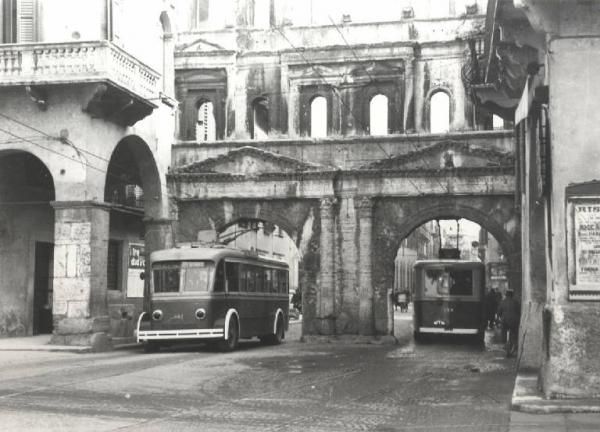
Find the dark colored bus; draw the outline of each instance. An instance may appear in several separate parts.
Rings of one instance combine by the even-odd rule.
[[[149,283],[149,310],[139,316],[137,328],[137,341],[144,344],[145,351],[154,351],[165,345],[180,341],[202,340],[217,343],[222,350],[229,351],[236,349],[240,338],[249,338],[257,336],[265,343],[278,344],[284,339],[288,326],[289,300],[289,271],[286,263],[261,257],[255,252],[216,246],[177,248],[153,252],[150,257],[152,273]]]
[[[478,341],[483,341],[486,326],[484,305],[485,283],[485,267],[483,263],[478,261],[467,261],[451,259],[416,261],[414,265],[413,306],[413,325],[415,341],[422,339],[424,335],[447,334],[470,335]]]

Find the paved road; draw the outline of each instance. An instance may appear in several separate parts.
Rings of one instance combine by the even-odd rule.
[[[245,431],[381,431],[507,431],[510,419],[508,407],[514,376],[514,360],[505,359],[497,345],[485,349],[458,342],[432,343],[416,346],[410,342],[410,325],[406,314],[399,314],[396,322],[400,345],[305,344],[293,339],[278,347],[265,347],[256,342],[245,342],[239,351],[227,354],[213,352],[203,347],[181,348],[146,355],[139,350],[124,350],[101,354],[22,352],[0,352],[0,430],[81,431]]]

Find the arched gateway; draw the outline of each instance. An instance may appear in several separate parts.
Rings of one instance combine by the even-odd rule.
[[[258,219],[276,224],[287,232],[301,251],[300,281],[303,291],[303,335],[385,335],[394,332],[389,317],[389,291],[393,282],[395,255],[402,240],[421,223],[438,218],[467,218],[481,225],[499,241],[508,258],[512,285],[519,290],[520,234],[514,199],[514,161],[499,134],[471,135],[471,142],[446,140],[410,142],[392,136],[383,143],[398,154],[382,159],[360,160],[358,155],[373,154],[358,148],[358,142],[350,140],[346,143],[336,140],[335,152],[327,142],[315,142],[307,153],[298,156],[293,150],[301,147],[271,141],[260,143],[261,148],[247,146],[215,148],[207,158],[205,149],[190,144],[174,149],[174,160],[180,163],[168,176],[168,185],[178,213],[177,242],[197,241],[199,233],[206,230],[220,231],[240,219]]]

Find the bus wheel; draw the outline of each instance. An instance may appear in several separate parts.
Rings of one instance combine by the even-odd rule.
[[[285,337],[284,325],[281,316],[280,316],[277,321],[276,327],[276,331],[274,335],[272,335],[272,343],[275,345],[281,344],[283,340]]]
[[[283,321],[280,316],[277,321],[276,327],[276,331],[274,334],[270,334],[259,337],[262,344],[269,345],[277,345],[281,344],[285,336]]]
[[[160,342],[149,341],[145,343],[144,342],[143,348],[145,353],[155,353],[159,351],[160,349]]]
[[[221,351],[226,352],[234,351],[237,347],[239,342],[239,332],[237,320],[235,318],[230,321],[229,325],[228,334],[228,339],[219,341],[219,347]]]

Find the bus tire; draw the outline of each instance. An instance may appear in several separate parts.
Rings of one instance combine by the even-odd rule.
[[[155,353],[160,351],[160,343],[155,341],[149,341],[144,343],[143,348],[145,353]]]
[[[239,341],[239,330],[237,318],[232,317],[229,323],[228,334],[228,338],[220,341],[218,345],[220,350],[224,352],[229,352],[233,351],[238,347]]]
[[[283,320],[281,314],[277,319],[276,328],[275,333],[262,336],[258,339],[264,344],[271,345],[280,345],[285,337],[285,332]]]
[[[285,337],[285,332],[283,320],[281,315],[280,315],[277,321],[275,334],[272,337],[272,342],[274,345],[278,345],[282,343],[282,342]]]

